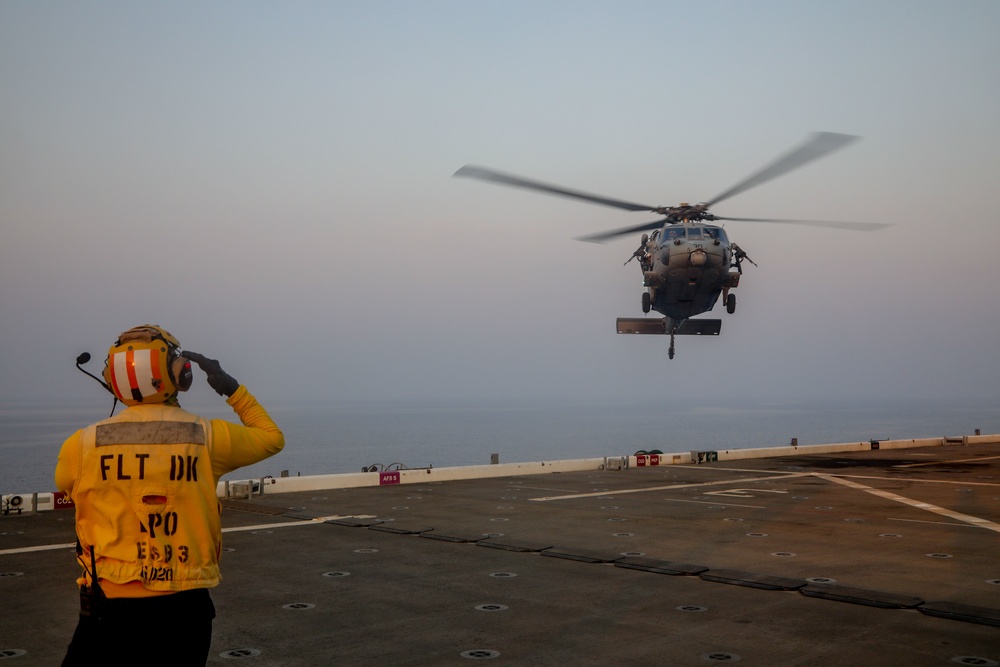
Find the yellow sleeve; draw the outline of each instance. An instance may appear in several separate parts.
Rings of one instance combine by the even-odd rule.
[[[211,420],[213,439],[212,468],[216,481],[223,475],[244,466],[256,463],[281,451],[284,445],[284,435],[265,410],[247,390],[243,385],[227,400],[241,420],[242,425],[222,420]]]
[[[61,448],[55,470],[55,480],[56,490],[71,493],[78,474],[78,465],[80,458],[80,441],[81,431],[77,431],[64,442]]]

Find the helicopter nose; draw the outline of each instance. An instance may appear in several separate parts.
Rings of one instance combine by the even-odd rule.
[[[691,252],[690,255],[690,265],[699,267],[704,266],[707,260],[707,253],[703,250],[699,249]]]

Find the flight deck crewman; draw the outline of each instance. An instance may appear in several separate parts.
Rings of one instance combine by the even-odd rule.
[[[214,606],[208,591],[220,582],[221,521],[216,486],[222,475],[275,454],[284,447],[284,435],[247,389],[223,371],[217,361],[181,349],[178,340],[159,326],[145,325],[123,332],[108,353],[104,376],[107,387],[128,407],[119,414],[75,432],[62,446],[55,473],[56,486],[76,504],[77,557],[82,566],[80,619],[62,665],[205,665],[210,647]],[[208,384],[228,401],[243,424],[204,419],[180,408],[176,394],[189,388],[192,381],[191,360],[206,373]]]

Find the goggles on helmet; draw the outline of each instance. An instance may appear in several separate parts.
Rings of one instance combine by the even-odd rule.
[[[109,350],[104,371],[105,380],[117,398],[130,407],[141,403],[152,404],[166,402],[175,396],[178,391],[186,391],[190,388],[193,377],[190,362],[180,355],[179,341],[167,331],[155,325],[143,325],[123,332]]]

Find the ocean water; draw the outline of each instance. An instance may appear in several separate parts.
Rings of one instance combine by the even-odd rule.
[[[787,445],[794,436],[800,444],[840,443],[878,439],[934,437],[973,434],[977,428],[985,434],[1000,433],[1000,412],[993,401],[821,401],[799,402],[763,401],[678,401],[615,403],[585,402],[449,402],[429,401],[276,404],[265,406],[286,435],[286,450],[270,459],[227,475],[230,480],[275,475],[286,469],[291,476],[359,471],[369,465],[416,467],[485,464],[495,452],[503,463],[632,454],[639,450],[659,449],[667,453],[700,449],[734,449]],[[0,494],[53,491],[52,473],[62,441],[80,427],[109,416],[110,403],[85,402],[51,405],[35,403],[0,404]],[[202,406],[185,404],[185,408],[210,418],[237,419],[228,406],[216,404]]]

